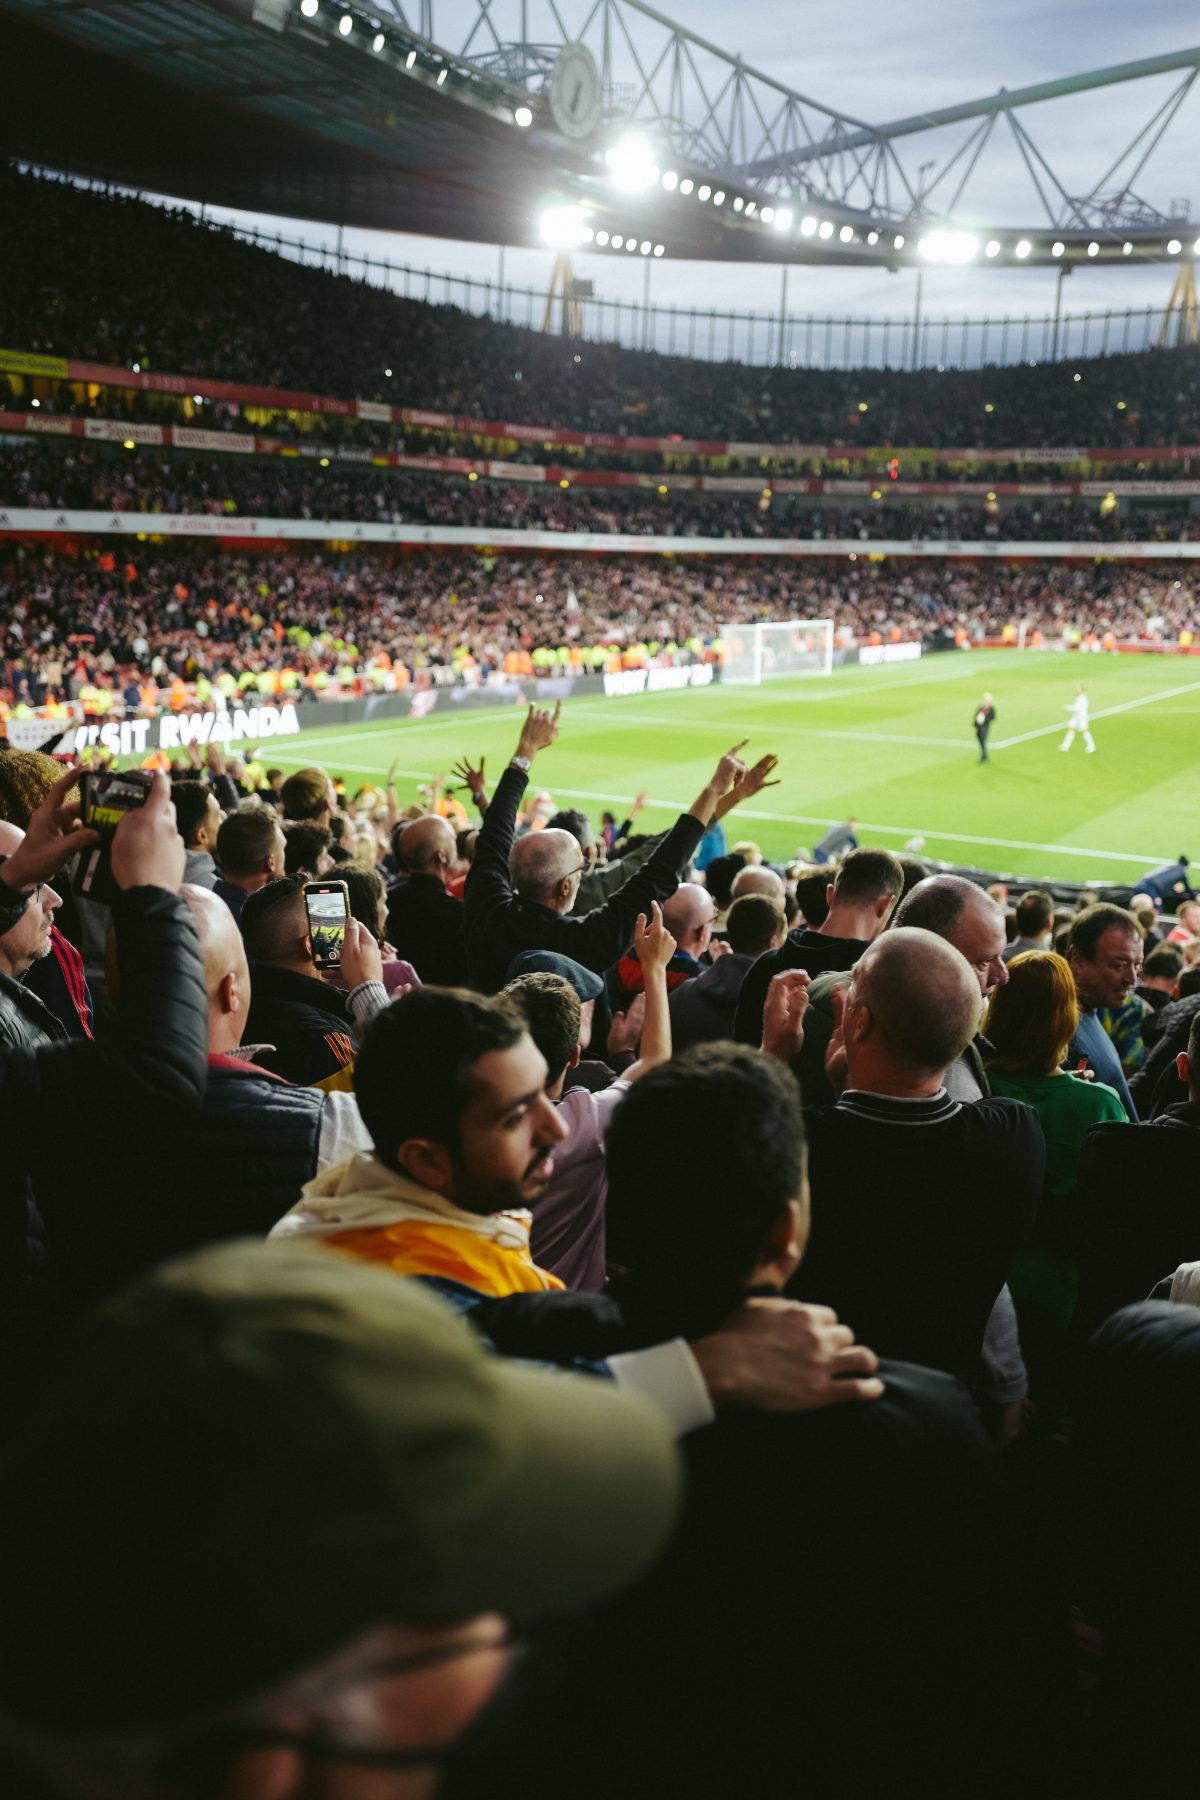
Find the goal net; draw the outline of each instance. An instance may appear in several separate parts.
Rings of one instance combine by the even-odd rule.
[[[832,669],[834,621],[826,619],[811,620],[730,625],[721,631],[727,647],[726,659],[721,672],[722,682],[758,684],[769,679],[807,675],[828,676]]]

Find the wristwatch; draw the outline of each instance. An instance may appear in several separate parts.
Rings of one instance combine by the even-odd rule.
[[[510,767],[516,768],[527,775],[531,766],[531,759],[523,755],[517,754],[510,758]]]

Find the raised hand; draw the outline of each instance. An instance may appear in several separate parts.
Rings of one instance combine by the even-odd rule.
[[[614,1013],[608,1034],[607,1049],[615,1054],[635,1051],[640,1040],[644,1022],[646,1001],[644,991],[634,997],[627,1011]]]
[[[805,1018],[810,1002],[808,973],[802,970],[789,970],[775,976],[770,982],[764,1004],[762,1048],[765,1053],[785,1062],[798,1055],[803,1043]]]
[[[740,755],[749,739],[744,739],[735,744],[719,761],[711,785],[720,794],[726,793],[745,777],[746,769]]]
[[[561,700],[555,703],[553,712],[530,705],[515,754],[531,759],[542,749],[552,744],[558,738],[561,707]]]
[[[465,756],[451,769],[451,774],[476,797],[485,789],[485,760],[482,756],[478,765],[472,765],[469,758]]]
[[[634,948],[644,972],[665,971],[677,947],[676,941],[665,926],[661,906],[656,901],[651,903],[651,915],[649,921],[644,914],[639,916],[634,925]]]
[[[779,784],[779,778],[772,779],[778,763],[778,757],[774,755],[766,755],[750,768],[746,769],[734,785],[738,800],[750,797],[768,787]]]

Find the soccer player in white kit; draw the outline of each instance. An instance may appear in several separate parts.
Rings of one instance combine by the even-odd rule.
[[[1086,754],[1094,753],[1096,746],[1089,728],[1089,704],[1085,687],[1081,684],[1078,689],[1076,699],[1065,708],[1071,714],[1065,737],[1059,748],[1062,752],[1068,751],[1077,733],[1083,734]]]

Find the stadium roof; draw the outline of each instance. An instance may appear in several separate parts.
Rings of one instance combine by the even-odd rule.
[[[529,1],[473,0],[457,40],[427,1],[362,0],[0,0],[0,64],[5,70],[4,149],[23,160],[122,185],[229,207],[432,236],[521,245],[547,241],[538,224],[550,220],[560,243],[693,259],[825,263],[852,267],[974,261],[1019,265],[1188,260],[1200,251],[1186,203],[1149,206],[1134,185],[1200,73],[1200,49],[1184,50],[872,126],[796,93],[637,0],[593,0],[587,7],[549,6],[554,30],[531,42]],[[1178,82],[1114,162],[1112,142],[1096,150],[1107,167],[1085,194],[1068,192],[1020,119],[1024,107],[1167,75]],[[1019,151],[1042,213],[1035,225],[961,225],[960,201],[971,173],[1001,138]],[[903,157],[909,139],[962,125],[963,138],[916,176]]]

